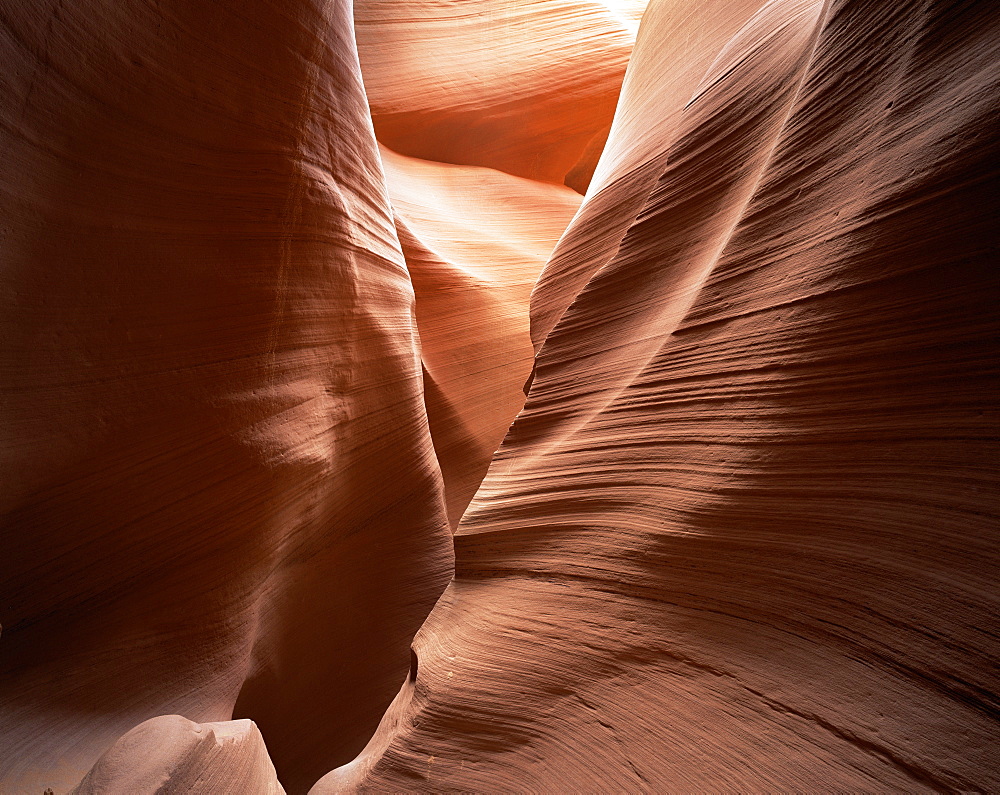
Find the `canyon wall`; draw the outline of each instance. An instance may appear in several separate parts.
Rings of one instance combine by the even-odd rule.
[[[3,510],[0,562],[0,790],[66,792],[119,736],[148,718],[174,713],[201,724],[250,716],[259,727],[285,786],[298,792],[362,749],[407,672],[410,640],[452,574],[452,546],[440,474],[426,420],[412,287],[398,240],[360,75],[348,2],[80,2],[3,3],[0,196],[4,261],[0,279]]]
[[[998,14],[986,4],[780,0],[767,4],[653,2],[644,19],[611,136],[587,199],[544,270],[532,298],[532,332],[538,352],[528,398],[456,532],[456,577],[417,636],[412,674],[364,755],[320,781],[315,794],[355,788],[376,791],[991,791],[1000,787],[997,757],[997,658],[996,257]]]
[[[0,789],[4,792],[383,792],[992,791],[998,789],[997,500],[997,233],[1000,14],[985,0],[651,0],[333,0],[0,1],[0,543]]]
[[[391,149],[407,155],[441,162],[485,166],[523,177],[585,188],[603,145],[634,40],[634,30],[645,1],[554,0],[356,0],[357,37],[365,83],[379,140]]]

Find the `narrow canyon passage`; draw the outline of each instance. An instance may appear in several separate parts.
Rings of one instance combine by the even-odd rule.
[[[1000,194],[1000,10],[981,0],[0,0],[0,619],[0,793],[103,795],[165,793],[504,792],[990,792],[1000,790],[998,353],[997,198]]]
[[[369,0],[355,4],[356,33],[361,67],[400,241],[414,288],[429,423],[444,481],[449,521],[454,528],[482,480],[492,457],[521,406],[534,355],[529,334],[529,296],[541,270],[579,206],[606,139],[645,0],[616,3],[587,1],[510,3],[491,0],[456,3]]]

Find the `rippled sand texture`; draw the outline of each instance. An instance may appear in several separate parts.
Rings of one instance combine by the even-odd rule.
[[[981,0],[435,0],[0,0],[0,791],[13,793],[292,792],[771,792],[1000,791],[998,667],[997,233],[1000,10]]]

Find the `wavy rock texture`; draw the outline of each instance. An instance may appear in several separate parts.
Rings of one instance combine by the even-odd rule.
[[[606,137],[645,0],[526,0],[358,0],[355,12],[358,46],[375,128],[381,143],[402,154],[433,161],[485,166],[519,176],[585,189]]]
[[[523,386],[531,370],[533,357],[528,318],[529,293],[555,244],[580,205],[580,196],[569,188],[541,183],[484,168],[456,166],[406,158],[385,149],[381,150],[398,232],[416,295],[416,313],[424,372],[425,397],[432,436],[445,483],[449,518],[456,525],[486,473],[492,457],[525,399]]]
[[[997,238],[1000,15],[986,2],[806,0],[662,0],[636,0],[358,0],[353,16],[347,0],[0,2],[0,396],[0,623],[0,789],[4,792],[305,792],[356,791],[999,791],[997,665]]]
[[[533,356],[528,329],[528,298],[539,272],[580,204],[579,193],[586,188],[610,126],[616,100],[645,0],[586,2],[571,0],[425,2],[362,0],[354,9],[366,90],[371,102],[399,236],[416,294],[426,403],[437,456],[445,482],[449,520],[455,526],[483,478],[492,457],[521,406]]]
[[[249,716],[260,726],[284,786],[298,792],[363,748],[407,671],[409,642],[451,575],[451,543],[440,476],[425,415],[412,289],[395,232],[351,33],[351,10],[347,2],[74,1],[0,5],[0,193],[4,262],[0,280],[0,389],[3,397],[0,586],[0,789],[7,792],[67,791],[117,738],[147,718],[174,712],[199,723]]]
[[[77,787],[71,791],[71,795],[101,795],[105,793],[177,793],[200,792],[260,793],[264,795],[284,795],[266,750],[260,733],[250,720],[197,724],[176,715],[158,717],[144,722],[124,735],[102,756]]]
[[[648,9],[641,31],[641,42],[634,52],[613,123],[614,134],[610,137],[577,219],[562,239],[539,278],[531,308],[531,332],[536,351],[587,281],[615,255],[625,234],[635,220],[663,169],[670,149],[677,136],[682,113],[720,51],[762,5],[761,0],[710,0],[706,2],[654,2]],[[615,189],[604,189],[614,175]]]
[[[456,533],[456,577],[416,638],[411,674],[364,755],[320,781],[315,794],[358,788],[379,791],[921,791],[998,789],[997,732],[997,300],[995,215],[1000,18],[988,3],[777,0],[760,9],[729,3],[720,17],[682,3],[653,3],[644,20],[609,147],[584,205],[547,268],[533,298],[533,333],[539,353],[528,398]],[[675,60],[697,59],[679,84],[667,66],[676,41],[692,42]]]

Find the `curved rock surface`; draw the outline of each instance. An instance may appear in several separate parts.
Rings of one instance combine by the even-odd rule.
[[[581,197],[569,188],[541,183],[484,168],[449,165],[403,157],[383,148],[382,156],[399,236],[416,296],[416,314],[424,373],[425,398],[432,436],[445,484],[449,517],[454,527],[470,502],[510,424],[524,403],[523,385],[530,374],[533,358],[528,315],[529,294],[543,265],[580,204]]]
[[[693,22],[696,65],[680,86],[663,66],[685,25],[697,4],[653,3],[643,24],[612,137],[589,196],[533,293],[533,334],[539,352],[528,398],[457,531],[455,579],[417,636],[411,675],[363,755],[320,781],[314,793],[359,789],[378,791],[994,791],[1000,787],[997,755],[997,355],[996,200],[1000,16],[986,3],[775,0],[761,9],[726,3],[726,14]]]
[[[595,0],[531,0],[514,3],[495,0],[358,0],[355,11],[358,46],[375,128],[381,142],[399,153],[432,161],[486,166],[524,177],[585,189],[606,136],[634,40],[636,24],[645,0],[606,2]]]
[[[3,400],[0,583],[0,788],[7,792],[67,791],[114,740],[145,719],[173,712],[200,723],[250,716],[260,726],[284,786],[299,792],[362,749],[407,672],[410,640],[450,577],[452,548],[440,476],[426,420],[411,286],[396,236],[360,76],[348,2],[203,2],[172,0],[151,4],[79,0],[63,3],[4,3],[0,12],[0,209],[4,263],[0,276],[0,391]]]
[[[102,756],[77,787],[71,791],[71,795],[104,795],[108,793],[188,793],[192,792],[259,793],[263,795],[284,795],[284,790],[278,782],[260,733],[252,721],[246,720],[197,724],[175,715],[157,717],[144,722],[124,735]]]
[[[808,0],[652,0],[626,0],[293,0],[0,2],[0,675],[0,792],[84,793],[417,791],[842,792],[999,791],[997,414],[1000,280],[996,279],[1000,16],[990,2]]]
[[[615,255],[626,232],[640,213],[652,188],[665,167],[666,158],[680,131],[680,121],[686,106],[723,47],[762,5],[761,0],[688,0],[684,2],[656,2],[649,7],[641,29],[640,42],[632,58],[613,123],[613,134],[609,139],[581,210],[538,279],[531,307],[531,332],[536,351],[589,279]],[[615,185],[606,189],[613,176]]]

